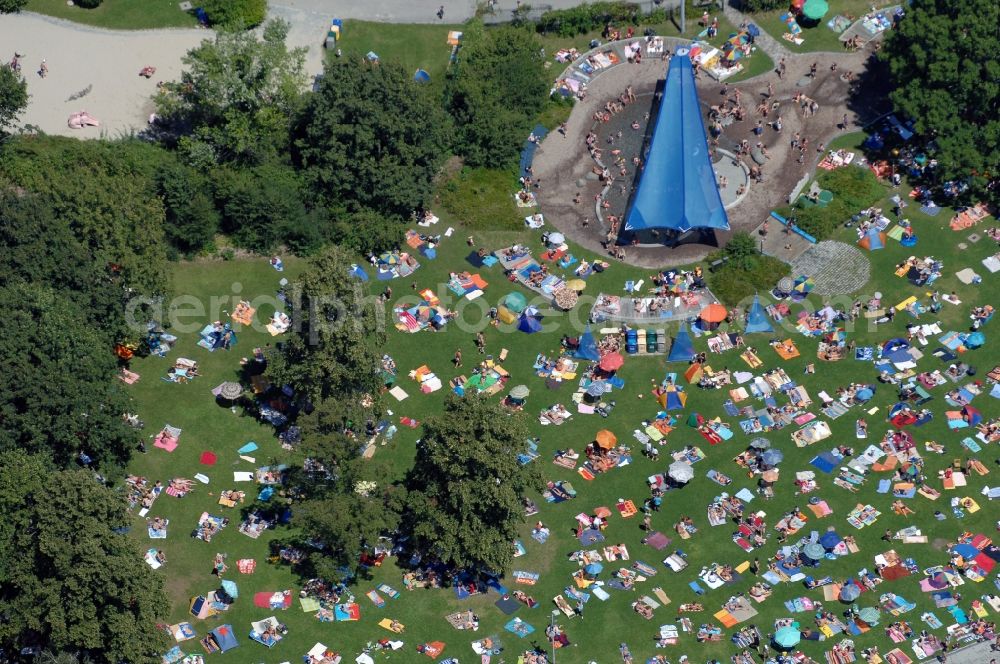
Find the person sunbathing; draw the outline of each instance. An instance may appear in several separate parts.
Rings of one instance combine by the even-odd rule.
[[[644,602],[638,601],[633,604],[633,609],[641,616],[648,620],[652,619],[653,615],[653,609]]]

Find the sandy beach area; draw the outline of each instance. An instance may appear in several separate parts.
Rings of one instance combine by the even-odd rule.
[[[22,65],[30,96],[28,108],[21,117],[21,123],[34,125],[49,134],[83,137],[116,136],[142,130],[152,110],[151,98],[158,82],[179,78],[182,68],[181,58],[190,49],[214,34],[205,29],[139,31],[129,32],[98,29],[30,14],[5,15],[0,22],[0,41],[6,49],[1,55],[4,63],[9,62],[15,51],[23,55]],[[66,126],[69,115],[84,110],[100,121],[100,126],[74,130]],[[156,66],[156,74],[150,80],[138,75],[145,65]],[[42,79],[37,72],[43,58],[47,61],[48,75]],[[69,99],[89,87],[90,91],[78,99]]]

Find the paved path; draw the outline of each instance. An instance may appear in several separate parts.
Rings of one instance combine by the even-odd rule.
[[[855,293],[865,286],[870,278],[871,264],[866,254],[856,246],[842,242],[828,240],[809,247],[791,262],[792,276],[803,274],[813,277],[815,284],[815,293],[823,296],[846,295]]]

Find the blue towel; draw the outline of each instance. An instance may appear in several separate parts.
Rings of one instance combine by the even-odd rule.
[[[699,595],[703,595],[706,591],[695,581],[691,581],[688,585],[695,593]]]
[[[879,481],[877,493],[882,494],[889,493],[891,486],[891,479],[883,479]]]
[[[825,473],[830,473],[836,468],[837,462],[831,459],[822,454],[813,458],[810,462],[810,464]]]
[[[257,450],[258,446],[255,442],[251,441],[246,444],[237,450],[238,454],[248,454]]]

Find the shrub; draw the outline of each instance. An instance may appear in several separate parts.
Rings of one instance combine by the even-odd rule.
[[[873,205],[883,197],[884,190],[870,170],[859,168],[840,168],[820,174],[817,181],[822,188],[831,191],[834,195],[833,200],[824,208],[814,206],[806,208],[797,205],[792,209],[779,210],[779,214],[794,216],[799,227],[820,240],[828,238],[833,235],[839,226],[856,213]]]
[[[757,292],[768,290],[774,287],[777,281],[788,274],[789,266],[781,260],[765,255],[757,255],[750,262],[746,270],[732,263],[728,263],[709,275],[709,285],[714,295],[724,304],[733,305],[744,303]]]
[[[267,9],[267,0],[203,0],[201,4],[209,21],[213,25],[238,29],[257,27],[265,20]]]
[[[519,214],[510,192],[516,181],[515,173],[510,171],[482,168],[466,168],[447,181],[440,189],[439,196],[443,207],[462,222],[468,228],[478,230],[516,230],[522,227]]]
[[[91,9],[96,8],[101,5],[103,0],[75,0],[75,5],[79,7],[87,9]]]
[[[398,247],[403,240],[405,226],[402,219],[381,214],[371,210],[363,210],[358,212],[340,215],[332,224],[332,240],[342,247],[363,255],[378,254]]]
[[[785,8],[786,10],[789,3],[785,0],[743,0],[741,8],[747,12],[761,12]]]
[[[561,37],[571,37],[601,29],[608,23],[619,23],[638,24],[642,15],[641,7],[636,3],[617,1],[613,2],[597,2],[566,9],[552,10],[544,13],[538,21],[536,28],[540,33],[554,33]]]

